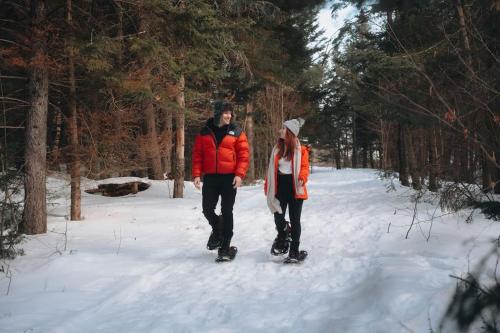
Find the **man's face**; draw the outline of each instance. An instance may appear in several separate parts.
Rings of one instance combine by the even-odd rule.
[[[231,111],[224,111],[221,116],[221,124],[222,126],[230,124],[231,118],[232,118],[232,114]]]

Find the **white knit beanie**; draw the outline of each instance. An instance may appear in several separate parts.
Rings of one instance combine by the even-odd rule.
[[[295,136],[298,136],[300,128],[305,122],[305,120],[301,118],[296,118],[298,119],[291,119],[284,122],[283,125],[289,129]]]

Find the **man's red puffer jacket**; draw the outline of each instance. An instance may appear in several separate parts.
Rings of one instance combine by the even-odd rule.
[[[192,174],[193,178],[208,174],[235,174],[243,179],[246,174],[249,164],[249,147],[246,135],[238,125],[232,123],[228,125],[227,133],[223,138],[218,147],[214,133],[209,126],[207,121],[207,124],[196,137],[192,154]]]

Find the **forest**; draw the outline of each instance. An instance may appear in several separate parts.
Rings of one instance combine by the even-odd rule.
[[[312,256],[319,287],[328,291],[331,286],[322,271],[343,269],[342,273],[355,283],[360,271],[365,273],[375,299],[380,285],[390,290],[392,280],[372,279],[370,274],[388,270],[387,276],[410,274],[419,260],[428,259],[417,277],[383,299],[401,314],[398,318],[377,321],[377,328],[400,333],[404,327],[399,317],[412,324],[411,311],[391,302],[405,295],[407,285],[416,289],[410,294],[417,298],[437,283],[429,277],[460,268],[454,253],[455,244],[469,242],[466,232],[440,224],[446,235],[431,243],[437,208],[429,219],[420,221],[418,207],[434,204],[441,209],[443,220],[452,212],[466,212],[464,230],[478,231],[482,227],[469,227],[479,213],[494,224],[500,220],[500,0],[21,0],[0,0],[0,271],[8,280],[8,296],[12,279],[9,263],[22,256],[30,235],[54,236],[47,224],[62,228],[58,218],[65,216],[64,249],[55,251],[65,260],[68,220],[86,224],[86,217],[107,212],[99,206],[94,212],[82,210],[82,180],[97,181],[110,178],[132,177],[173,183],[172,195],[164,194],[165,214],[194,216],[191,163],[194,139],[220,100],[233,105],[235,119],[248,138],[250,161],[242,192],[250,206],[239,218],[256,220],[270,230],[254,193],[264,177],[277,134],[285,120],[300,117],[306,120],[299,139],[309,148],[312,171],[323,170],[311,192],[316,211],[310,213],[316,234],[336,256],[326,260]],[[456,276],[457,289],[447,309],[443,309],[450,281],[442,282],[430,296],[443,315],[442,329],[450,318],[463,333],[479,323],[483,332],[499,332],[499,287],[497,273],[500,236],[494,235],[497,247],[482,258],[475,252],[477,275]],[[392,193],[401,187],[411,193],[408,216],[393,218],[410,231],[430,225],[425,241],[432,249],[400,242],[384,219],[400,208],[383,206],[401,201]],[[60,176],[68,180],[67,215],[49,215],[64,188],[53,189]],[[381,250],[386,256],[372,258],[373,267],[334,246],[353,247],[368,256]],[[408,254],[409,266],[376,265],[392,256],[392,247]],[[178,220],[155,231],[159,235],[167,229],[178,249],[185,245],[174,236],[187,227]],[[328,36],[318,22],[318,13],[326,8],[337,28]],[[339,327],[358,327],[356,332],[372,326],[368,320],[360,330],[346,305],[337,311],[346,314]],[[186,307],[170,318],[181,323],[186,311],[191,313],[194,296],[184,305],[182,296],[176,302]],[[296,330],[306,331],[332,319],[322,314],[324,321],[302,321]],[[420,313],[414,327],[433,327],[426,309]],[[268,274],[268,266],[251,266],[247,260],[244,273]],[[86,232],[99,239],[102,232],[90,222]],[[377,306],[369,313],[380,319],[388,314]],[[449,266],[436,264],[440,259],[433,254],[442,250]],[[485,287],[479,277],[483,273],[496,281]],[[358,314],[367,305],[348,300]],[[331,310],[331,304],[317,295],[313,300]],[[300,303],[304,312],[310,311],[301,297],[286,304]],[[112,249],[118,257],[123,239],[120,225],[118,249]],[[451,244],[443,251],[438,242],[446,238]],[[376,187],[381,183],[388,184],[385,195]],[[419,298],[421,307],[431,307],[427,299]],[[140,203],[155,202],[150,193]],[[268,237],[252,233],[253,241]],[[166,183],[156,183],[151,187],[156,191]],[[297,295],[308,295],[312,290],[301,290]],[[186,239],[192,241],[198,225]],[[178,283],[198,274],[195,270]],[[359,225],[355,231],[344,221]],[[20,325],[13,316],[11,328]],[[81,242],[80,247],[100,248]],[[496,266],[485,264],[496,257]],[[372,214],[384,216],[372,222]],[[114,296],[121,303],[121,290]],[[111,281],[121,281],[110,272]],[[427,284],[414,286],[422,278]],[[372,170],[379,176],[374,184]],[[16,304],[24,308],[23,297]],[[236,318],[230,324],[243,325]],[[111,303],[107,313],[115,313]],[[0,312],[0,320],[10,317]],[[222,276],[232,282],[231,274]]]
[[[264,176],[267,160],[283,120],[300,116],[308,122],[301,137],[313,150],[315,163],[342,168],[372,168],[382,170],[386,176],[396,175],[402,185],[438,194],[442,207],[458,210],[464,207],[477,207],[494,219],[499,217],[500,169],[500,0],[427,0],[329,1],[173,0],[59,0],[0,0],[0,68],[2,200],[1,248],[4,257],[19,234],[35,234],[47,232],[47,175],[53,172],[67,173],[71,179],[71,220],[81,220],[81,177],[96,179],[125,176],[147,177],[154,180],[174,179],[174,198],[183,198],[184,182],[191,180],[190,163],[193,139],[207,118],[211,117],[214,100],[227,100],[235,105],[236,119],[249,137],[251,161],[246,184]],[[318,28],[317,13],[327,5],[333,17],[347,6],[355,12],[330,39]]]

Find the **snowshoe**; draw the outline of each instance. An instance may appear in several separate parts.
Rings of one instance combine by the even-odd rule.
[[[307,251],[302,250],[297,253],[290,252],[289,256],[284,260],[284,263],[287,264],[295,264],[303,262],[306,258],[308,254]]]
[[[219,248],[218,255],[218,256],[215,261],[218,263],[232,261],[235,257],[238,251],[236,247],[232,246],[227,249]]]

